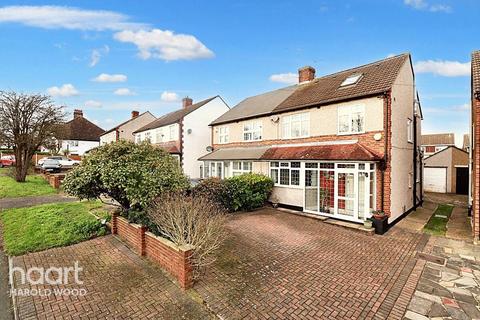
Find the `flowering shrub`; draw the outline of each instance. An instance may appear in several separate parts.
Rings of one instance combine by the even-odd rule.
[[[124,210],[143,210],[152,200],[163,192],[182,191],[188,188],[189,182],[176,160],[163,150],[154,146],[147,142],[139,144],[122,140],[118,142],[106,144],[91,151],[85,158],[80,165],[71,171],[66,177],[63,184],[66,192],[81,199],[97,199],[104,195],[114,199]]]

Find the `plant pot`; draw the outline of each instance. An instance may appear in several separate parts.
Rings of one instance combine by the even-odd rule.
[[[372,222],[372,221],[368,219],[366,220],[365,220],[363,224],[364,224],[364,227],[368,229],[372,228],[373,223]]]
[[[383,216],[383,217],[374,218],[372,221],[373,225],[376,234],[383,235],[388,229],[388,218],[387,216]]]

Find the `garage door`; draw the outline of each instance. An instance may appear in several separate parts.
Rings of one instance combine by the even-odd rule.
[[[447,168],[432,168],[424,167],[424,190],[427,192],[431,192],[446,193],[447,187]]]

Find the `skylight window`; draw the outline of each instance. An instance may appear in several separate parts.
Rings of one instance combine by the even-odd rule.
[[[363,74],[355,74],[348,76],[341,84],[340,86],[342,87],[351,85],[355,84],[361,79],[362,75]]]

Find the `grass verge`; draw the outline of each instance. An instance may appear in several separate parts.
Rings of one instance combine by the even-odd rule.
[[[424,232],[428,233],[433,235],[444,236],[447,230],[447,224],[448,222],[454,207],[450,205],[446,205],[441,204],[438,207],[430,218],[426,225],[424,227]]]
[[[22,183],[17,182],[12,178],[8,176],[0,176],[0,198],[11,198],[16,197],[35,196],[51,194],[55,194],[57,191],[53,188],[40,176],[32,175],[27,177],[26,182]]]
[[[74,202],[72,203],[64,203],[48,204],[24,208],[11,209],[0,212],[0,216],[3,226],[4,245],[6,253],[14,256],[21,255],[26,253],[39,251],[55,247],[66,246],[106,234],[107,230],[89,211],[97,211],[101,208],[102,204],[98,202]]]

